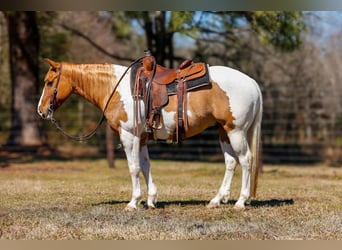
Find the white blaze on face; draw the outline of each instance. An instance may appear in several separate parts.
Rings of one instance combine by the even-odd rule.
[[[43,90],[40,98],[37,106],[37,112],[43,119],[42,115],[43,115],[40,109],[40,108],[44,94],[44,91],[45,87]]]

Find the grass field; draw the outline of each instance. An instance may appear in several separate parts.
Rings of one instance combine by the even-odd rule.
[[[159,202],[155,210],[145,210],[142,203],[137,212],[125,212],[124,209],[131,196],[131,183],[125,160],[116,160],[116,169],[109,169],[105,160],[36,160],[28,158],[25,162],[13,162],[0,168],[0,239],[342,239],[342,168],[331,168],[324,166],[264,166],[264,173],[260,176],[257,198],[243,211],[234,211],[233,205],[239,194],[241,173],[239,166],[233,180],[231,201],[217,209],[206,209],[206,204],[217,192],[222,180],[224,172],[224,163],[152,161],[152,173],[159,192]],[[144,200],[146,200],[146,188],[143,184]]]

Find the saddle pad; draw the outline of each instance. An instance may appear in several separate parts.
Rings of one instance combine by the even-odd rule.
[[[207,71],[207,65],[204,63],[194,63],[192,65],[182,69],[179,72],[179,76],[182,80],[184,78],[188,81],[198,78],[202,77]],[[170,84],[176,80],[177,78],[177,70],[175,69],[169,69],[159,65],[157,65],[156,72],[154,79],[155,82],[162,85],[166,85]]]
[[[189,80],[186,81],[187,89],[187,91],[189,91],[202,87],[211,85],[209,77],[209,73],[208,70],[207,65],[205,65],[206,69],[206,73],[201,77],[195,79]],[[168,95],[175,95],[177,92],[177,83],[178,82],[174,81],[173,82],[167,85],[166,86]]]

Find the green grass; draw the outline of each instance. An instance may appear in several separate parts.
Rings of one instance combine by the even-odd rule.
[[[231,201],[217,209],[206,209],[206,204],[217,192],[225,172],[223,163],[152,161],[152,171],[159,195],[159,202],[155,210],[145,210],[142,203],[137,212],[125,212],[124,209],[131,196],[131,183],[125,160],[116,160],[116,169],[109,169],[105,160],[76,160],[72,161],[54,160],[46,160],[27,163],[13,162],[7,167],[0,168],[0,239],[341,239],[342,231],[342,169],[322,166],[265,166],[264,171],[259,180],[258,195],[244,211],[234,211],[233,205],[239,194],[241,173],[238,167],[233,181]],[[143,181],[144,201],[146,200],[146,189]]]

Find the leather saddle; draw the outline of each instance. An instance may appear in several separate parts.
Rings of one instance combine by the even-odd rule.
[[[161,113],[161,109],[168,104],[170,94],[171,95],[177,95],[178,102],[176,132],[174,140],[180,143],[184,135],[187,128],[187,118],[186,114],[187,92],[198,88],[210,85],[209,75],[207,65],[204,63],[193,63],[191,58],[186,60],[176,69],[169,69],[155,63],[153,56],[147,56],[143,58],[142,62],[133,67],[131,75],[131,85],[134,98],[144,99],[147,108],[146,115],[148,128],[152,131],[160,129],[163,125]],[[146,86],[148,81],[152,76],[153,78],[150,86]],[[155,73],[153,73],[155,67]]]

